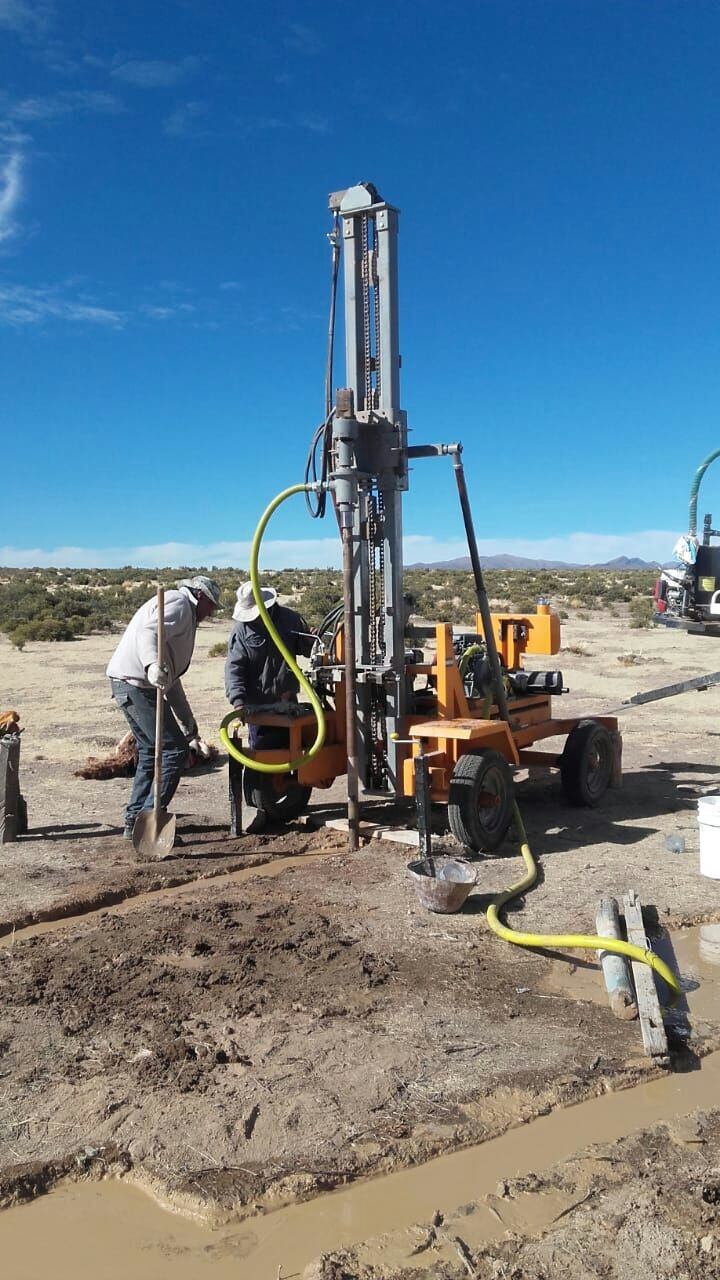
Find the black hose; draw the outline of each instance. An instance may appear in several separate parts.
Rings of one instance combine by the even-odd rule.
[[[334,411],[331,407],[329,417],[316,430],[312,439],[306,462],[304,479],[306,484],[326,483],[329,470],[329,459]],[[325,516],[327,492],[322,489],[316,496],[306,489],[304,497],[310,516],[315,519]],[[317,450],[322,441],[322,451],[319,471],[318,467]]]
[[[325,381],[325,414],[326,422],[330,415],[333,403],[333,367],[337,286],[340,258],[340,242],[339,217],[336,210],[333,217],[333,230],[328,234],[332,255],[330,300]]]
[[[500,717],[508,723],[510,719],[501,665],[493,628],[491,612],[483,577],[461,455],[462,446],[458,445],[453,455],[453,462],[460,503],[474,578],[479,609],[482,621],[486,648],[493,679],[493,690]]]
[[[323,635],[330,627],[336,623],[338,617],[342,616],[344,605],[342,601],[328,611],[315,631],[318,636]]]
[[[329,459],[331,446],[333,409],[333,370],[337,287],[340,258],[340,247],[339,216],[335,211],[332,231],[327,235],[331,248],[331,279],[325,379],[325,420],[316,430],[312,438],[305,469],[305,483],[326,483],[329,470]],[[323,518],[326,512],[327,493],[322,489],[316,496],[306,491],[305,502],[311,518]],[[319,445],[322,449],[319,469],[317,454]]]

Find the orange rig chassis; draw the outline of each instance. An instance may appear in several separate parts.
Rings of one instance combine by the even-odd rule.
[[[449,624],[436,624],[433,660],[406,665],[406,676],[414,685],[418,677],[427,677],[428,688],[413,693],[413,711],[404,718],[403,745],[395,795],[414,799],[421,760],[430,802],[448,806],[451,831],[475,852],[491,851],[501,844],[511,820],[512,770],[526,767],[560,769],[567,798],[575,804],[597,805],[608,786],[620,786],[622,769],[622,741],[616,717],[554,717],[549,693],[508,694],[509,722],[500,718],[497,706],[486,698],[467,696]],[[560,620],[545,604],[533,614],[491,614],[494,636],[503,669],[507,674],[520,671],[524,654],[536,656],[558,654],[560,647]],[[344,678],[334,684],[334,705],[326,710],[327,734],[325,744],[315,757],[303,765],[289,782],[300,788],[300,806],[288,805],[286,816],[295,815],[308,801],[310,788],[329,788],[347,769]],[[248,755],[264,763],[280,763],[299,757],[313,739],[316,727],[314,714],[289,715],[257,712],[248,716],[249,724],[287,729],[289,738],[288,748],[249,750]],[[278,774],[266,781],[279,799],[277,816],[282,817],[289,776]],[[562,749],[534,750],[538,741],[565,738]],[[324,660],[326,666],[342,663],[342,630],[334,653]],[[481,614],[475,618],[478,638],[483,635]]]

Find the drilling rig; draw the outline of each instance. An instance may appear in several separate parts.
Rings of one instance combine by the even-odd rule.
[[[697,510],[700,487],[708,467],[720,456],[720,448],[705,458],[693,476],[689,498],[688,531],[675,545],[676,563],[663,569],[656,583],[654,595],[656,611],[653,620],[666,626],[682,628],[692,634],[720,636],[720,546],[712,540],[720,537],[720,530],[713,529],[713,517],[711,513],[704,514],[702,541],[698,538],[697,523]]]
[[[561,622],[544,600],[529,614],[492,613],[483,579],[459,442],[408,444],[408,418],[401,401],[398,278],[398,209],[381,198],[373,184],[364,183],[330,194],[332,279],[326,386],[326,417],[313,436],[303,482],[284,491],[266,508],[253,541],[251,573],[258,608],[276,644],[279,639],[264,608],[257,578],[261,539],[271,514],[286,498],[303,491],[312,517],[321,518],[331,509],[342,541],[343,599],[321,624],[309,673],[297,673],[309,704],[290,715],[287,709],[260,709],[248,716],[252,724],[286,730],[288,747],[242,751],[231,734],[235,712],[224,719],[220,735],[235,767],[230,793],[238,797],[239,764],[245,766],[245,796],[279,818],[296,816],[308,802],[312,787],[328,787],[341,775],[347,778],[349,844],[357,848],[361,799],[414,799],[420,828],[428,833],[430,804],[446,805],[452,834],[472,853],[499,849],[512,820],[514,772],[526,766],[559,769],[569,802],[596,806],[608,786],[620,784],[621,740],[615,717],[557,718],[550,702],[564,692],[561,671],[526,669],[524,658],[558,654]],[[452,465],[475,583],[478,609],[472,626],[454,629],[443,622],[408,634],[403,589],[402,503],[409,486],[411,462],[444,458]],[[345,384],[333,394],[333,357],[337,285],[341,256],[344,261]],[[536,741],[564,737],[562,751],[535,750]]]

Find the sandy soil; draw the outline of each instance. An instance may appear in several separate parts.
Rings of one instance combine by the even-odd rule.
[[[0,1164],[5,1201],[42,1182],[74,1152],[107,1147],[183,1201],[229,1210],[311,1193],[361,1173],[378,1172],[483,1138],[564,1102],[630,1082],[646,1071],[637,1024],[618,1023],[603,1004],[572,996],[548,998],[552,973],[570,960],[514,951],[488,934],[481,912],[488,896],[515,877],[519,863],[510,842],[502,857],[483,859],[479,889],[457,917],[429,917],[417,904],[404,870],[408,847],[375,841],[350,858],[339,835],[301,825],[260,838],[227,839],[227,779],[223,767],[186,775],[177,798],[184,846],[163,866],[140,867],[118,832],[128,781],[86,782],[72,776],[87,754],[103,754],[124,730],[102,674],[113,640],[96,636],[70,645],[31,645],[20,654],[0,640],[4,703],[18,707],[25,725],[21,784],[30,808],[31,834],[3,851],[0,920],[6,944],[0,952]],[[567,809],[551,779],[521,783],[518,796],[544,875],[517,917],[526,928],[590,930],[599,894],[635,887],[664,924],[720,919],[720,888],[697,875],[697,795],[717,789],[717,689],[629,711],[623,717],[626,781],[596,812]],[[713,641],[677,633],[631,631],[621,619],[566,622],[561,666],[572,692],[563,702],[570,714],[608,710],[634,691],[709,671],[720,665]],[[202,730],[211,740],[224,710],[221,660],[205,656],[225,628],[204,626],[186,686]],[[580,1275],[537,1252],[519,1267],[500,1252],[485,1259],[477,1275]],[[691,1026],[693,1052],[719,1043],[720,1025]],[[21,932],[28,922],[92,910],[42,932]],[[666,851],[667,834],[685,836],[683,856]],[[333,796],[319,794],[318,817],[332,808]],[[643,1268],[643,1276],[696,1274]],[[357,1274],[338,1265],[327,1278]],[[638,657],[633,667],[617,660],[631,651]]]

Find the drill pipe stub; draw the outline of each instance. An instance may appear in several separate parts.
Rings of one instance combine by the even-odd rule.
[[[408,447],[406,451],[409,459],[425,457],[456,456],[462,452],[462,444],[458,442],[449,444],[442,443],[422,445],[413,445]]]

